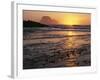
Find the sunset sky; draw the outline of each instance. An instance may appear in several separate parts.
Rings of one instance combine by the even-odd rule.
[[[44,11],[36,11],[32,10],[34,11],[24,10],[23,13],[23,19],[26,20],[30,20],[38,22],[40,22],[40,21],[43,17],[44,16],[48,16],[52,19],[58,22],[57,24],[72,25],[90,25],[91,23],[91,14],[87,13],[75,13],[69,12],[71,13],[67,12],[52,12],[48,11],[50,12]]]

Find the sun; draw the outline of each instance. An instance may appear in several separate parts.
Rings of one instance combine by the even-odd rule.
[[[76,25],[80,24],[79,17],[78,16],[74,16],[70,15],[66,17],[63,19],[63,24],[70,25]]]
[[[86,14],[76,13],[65,13],[67,14],[61,16],[63,17],[59,19],[59,21],[61,24],[68,25],[89,25],[91,22],[91,18],[90,14]]]

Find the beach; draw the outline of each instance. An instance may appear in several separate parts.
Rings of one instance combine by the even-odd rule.
[[[59,29],[51,28],[43,27],[45,28],[29,29],[23,29],[23,69],[29,69],[44,68],[48,68],[65,67],[74,67],[87,66],[91,66],[91,54],[90,35],[90,31],[85,29]]]

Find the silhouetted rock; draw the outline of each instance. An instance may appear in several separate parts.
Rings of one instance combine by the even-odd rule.
[[[51,18],[48,16],[43,16],[40,21],[40,23],[49,25],[52,24],[58,24],[58,20],[57,22],[56,20]]]

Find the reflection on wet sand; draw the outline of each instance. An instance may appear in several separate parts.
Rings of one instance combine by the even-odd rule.
[[[76,54],[69,54],[69,56],[66,61],[65,63],[67,67],[69,67],[78,66],[77,61],[78,56],[79,58],[79,54],[75,53]]]

